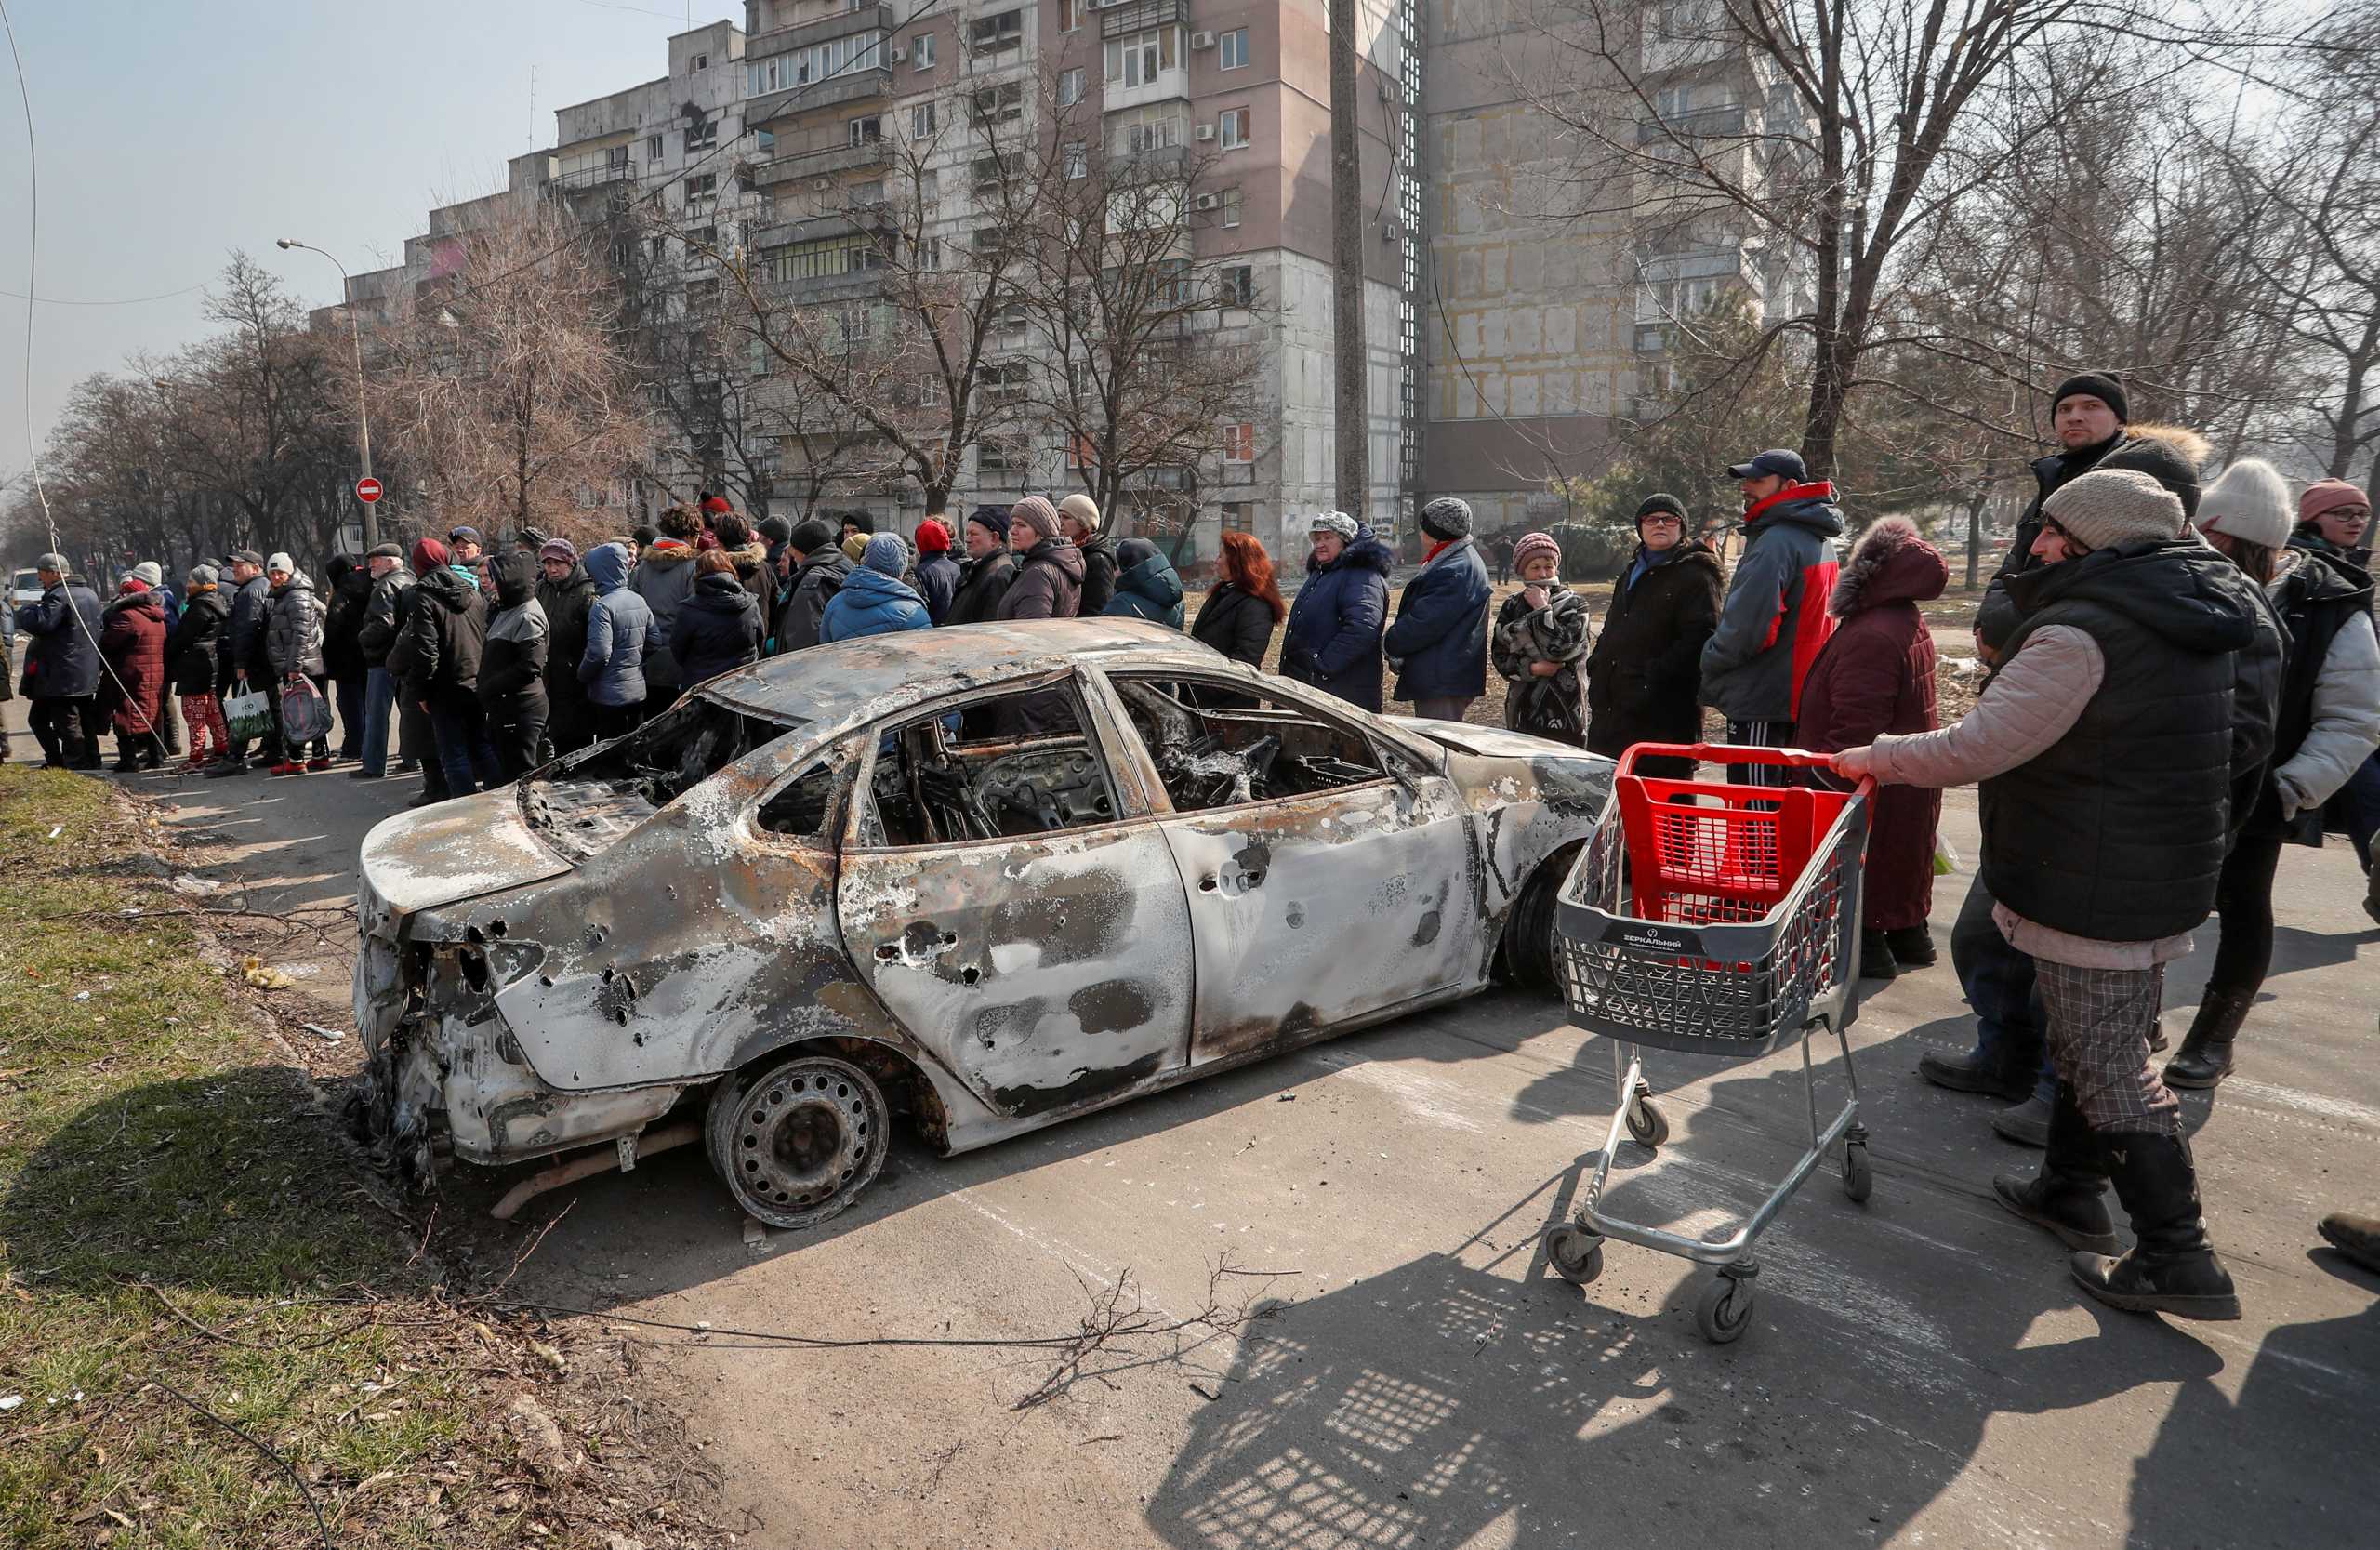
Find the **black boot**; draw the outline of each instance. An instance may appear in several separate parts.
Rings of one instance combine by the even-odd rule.
[[[2120,1260],[2081,1252],[2070,1259],[2071,1274],[2089,1294],[2109,1305],[2129,1311],[2160,1312],[2193,1319],[2237,1320],[2241,1313],[2234,1284],[2206,1239],[2195,1172],[2187,1141],[2182,1135],[2146,1132],[2103,1132],[2098,1134],[2100,1151],[2117,1192],[2131,1219],[2137,1246]]]
[[[1934,966],[1938,960],[1937,949],[1926,926],[1889,930],[1884,934],[1884,939],[1897,964],[1906,967],[1924,968]]]
[[[1918,1072],[1926,1081],[1951,1091],[1992,1095],[2012,1103],[2025,1099],[2035,1090],[2036,1073],[2030,1069],[2013,1074],[1999,1054],[1986,1055],[1978,1050],[1959,1055],[1944,1055],[1927,1052],[1919,1058]]]
[[[1860,935],[1860,976],[1888,981],[1897,977],[1899,970],[1883,932],[1862,928]]]
[[[2163,1078],[2169,1087],[2196,1090],[2215,1088],[2233,1068],[2233,1042],[2253,1005],[2253,995],[2210,990],[2202,1001],[2178,1053],[2164,1067]]]
[[[2060,1081],[2053,1104],[2043,1168],[2031,1181],[2001,1174],[1991,1180],[1995,1197],[2012,1212],[2048,1230],[2071,1249],[2112,1255],[2120,1246],[2104,1197],[2109,1176],[2095,1137],[2077,1104],[2070,1087]]]

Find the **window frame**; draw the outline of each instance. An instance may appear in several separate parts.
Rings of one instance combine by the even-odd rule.
[[[1249,68],[1250,64],[1249,39],[1249,29],[1243,26],[1218,33],[1218,68],[1223,72]]]
[[[797,851],[830,856],[837,854],[850,818],[854,773],[862,762],[858,735],[847,735],[792,761],[789,771],[765,783],[746,807],[741,825],[749,840],[766,849]],[[800,837],[764,826],[760,820],[761,812],[787,789],[822,767],[831,768],[840,763],[840,788],[833,800],[840,811],[831,811],[815,837]]]
[[[935,59],[935,32],[929,30],[913,35],[910,40],[909,50],[913,72],[932,69]]]
[[[1211,815],[1331,798],[1381,786],[1405,787],[1420,775],[1443,773],[1425,761],[1415,758],[1407,745],[1362,721],[1349,721],[1340,710],[1362,711],[1342,702],[1339,709],[1329,709],[1299,691],[1296,682],[1246,669],[1246,676],[1203,664],[1181,669],[1157,667],[1108,669],[1102,671],[1121,733],[1132,740],[1132,751],[1156,783],[1157,797],[1165,805],[1160,819],[1197,819]],[[1184,810],[1175,805],[1157,771],[1154,754],[1131,719],[1131,707],[1123,695],[1123,685],[1133,681],[1198,683],[1230,696],[1253,696],[1296,709],[1297,713],[1357,740],[1368,750],[1380,773],[1372,778],[1318,791],[1285,796],[1251,797],[1249,801]]]
[[[1249,148],[1252,141],[1252,110],[1245,105],[1220,110],[1217,123],[1217,142],[1220,152]],[[1234,139],[1234,126],[1237,126],[1237,138]]]

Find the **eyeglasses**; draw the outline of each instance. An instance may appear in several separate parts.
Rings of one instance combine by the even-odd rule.
[[[1639,519],[1639,525],[1647,524],[1672,526],[1682,526],[1682,520],[1675,516],[1663,513],[1657,513]]]

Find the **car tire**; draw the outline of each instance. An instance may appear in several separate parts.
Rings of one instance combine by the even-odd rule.
[[[817,1225],[848,1208],[876,1177],[890,1146],[890,1112],[880,1087],[866,1073],[846,1061],[825,1055],[799,1054],[755,1074],[724,1078],[714,1091],[705,1127],[707,1152],[737,1206],[766,1226],[795,1231]]]
[[[1554,854],[1535,869],[1516,900],[1504,934],[1504,958],[1512,979],[1523,987],[1548,995],[1559,995],[1557,923],[1559,895],[1579,850],[1574,844]]]

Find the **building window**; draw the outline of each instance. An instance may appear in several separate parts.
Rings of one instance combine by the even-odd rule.
[[[1153,84],[1161,71],[1177,69],[1179,59],[1180,29],[1167,26],[1109,42],[1105,45],[1106,78],[1108,85],[1127,89]]]
[[[1252,504],[1244,502],[1224,502],[1219,507],[1222,531],[1246,533],[1253,531]]]
[[[716,301],[721,292],[721,282],[714,277],[689,281],[686,290],[687,299],[690,305],[705,305]]]
[[[1080,0],[1058,0],[1057,12],[1059,32],[1070,32],[1077,30],[1080,24]]]
[[[941,401],[941,383],[939,378],[931,376],[919,379],[918,401],[919,408],[932,408],[938,406]]]
[[[747,63],[747,97],[785,90],[843,73],[847,70],[873,69],[882,64],[880,51],[883,35],[880,32],[869,31],[836,38],[818,45]]]
[[[974,19],[970,24],[970,42],[977,52],[997,51],[1022,45],[1022,10],[1011,10],[993,16]]]
[[[760,278],[774,283],[834,277],[880,268],[882,255],[872,239],[863,235],[847,234],[769,249],[761,255],[759,269]]]
[[[1243,191],[1236,186],[1221,191],[1218,200],[1219,220],[1221,227],[1236,228],[1242,224],[1244,202]]]
[[[937,133],[937,120],[936,104],[930,100],[912,105],[909,111],[909,126],[912,139],[924,139],[932,138]]]
[[[978,89],[972,95],[972,101],[974,119],[979,126],[986,127],[1019,120],[1022,113],[1022,82],[1011,82]]]
[[[1001,160],[997,154],[976,157],[972,167],[973,188],[979,192],[997,189],[1003,179],[1004,170]]]
[[[856,147],[879,142],[882,139],[880,115],[866,115],[847,121],[847,145]]]
[[[697,53],[689,58],[689,74],[708,69],[709,60],[707,53]]]
[[[1088,148],[1082,141],[1067,142],[1063,149],[1063,165],[1064,176],[1070,180],[1082,179],[1088,175]]]
[[[685,182],[685,202],[689,205],[715,197],[717,186],[717,174],[706,173],[689,177]]]
[[[880,178],[852,185],[851,204],[855,207],[871,207],[881,206],[886,203],[884,182]]]
[[[1116,115],[1119,126],[1113,145],[1119,154],[1141,154],[1179,146],[1184,138],[1183,122],[1177,108],[1171,105],[1154,105]]]
[[[915,71],[923,71],[931,68],[934,61],[935,45],[935,34],[930,32],[918,34],[912,38],[910,46],[911,62]]]
[[[1247,107],[1223,110],[1219,118],[1219,146],[1225,151],[1248,147],[1250,142],[1250,111]]]
[[[928,167],[917,169],[913,177],[913,182],[920,207],[931,207],[938,204],[939,194],[939,169]]]
[[[696,229],[690,234],[690,246],[716,253],[721,231],[716,225],[707,225]]]
[[[1057,83],[1057,104],[1062,107],[1071,106],[1080,101],[1084,94],[1084,70],[1078,67],[1062,71]]]
[[[710,148],[716,144],[718,132],[718,120],[707,118],[688,126],[683,133],[683,149],[688,154]]]
[[[1223,70],[1245,68],[1250,62],[1248,29],[1240,28],[1222,33],[1219,38],[1219,67]]]
[[[647,162],[656,164],[662,160],[665,152],[665,139],[658,134],[648,138],[646,143]]]
[[[1252,306],[1254,292],[1252,265],[1236,265],[1223,268],[1219,272],[1219,301],[1222,306],[1245,308]]]
[[[623,145],[607,149],[605,155],[604,164],[607,168],[624,170],[629,166],[629,147]]]
[[[922,240],[915,246],[914,251],[917,270],[922,272],[938,272],[942,266],[943,245],[940,237],[930,237]]]
[[[775,136],[774,131],[765,128],[754,130],[756,149],[759,154],[765,159],[774,157],[775,147]]]
[[[1223,428],[1223,461],[1235,463],[1252,463],[1255,459],[1254,426],[1250,422],[1226,423]]]

